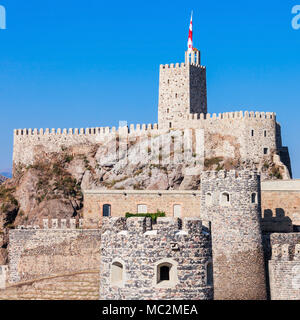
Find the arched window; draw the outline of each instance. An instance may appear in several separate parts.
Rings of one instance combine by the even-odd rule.
[[[211,261],[209,261],[206,266],[206,284],[209,286],[213,285],[213,266]]]
[[[140,213],[147,213],[147,205],[143,204],[138,204],[137,207],[137,212]]]
[[[230,204],[230,197],[229,193],[225,192],[223,192],[221,196],[221,202],[223,205],[227,205]]]
[[[155,274],[154,285],[158,287],[173,287],[178,283],[177,268],[177,262],[176,262],[171,259],[167,258],[163,260],[162,260],[156,264],[155,270]]]
[[[157,266],[157,284],[161,283],[165,281],[170,281],[170,275],[172,267],[172,264],[170,263],[162,263]]]
[[[177,204],[176,203],[173,207],[173,214],[175,218],[180,218],[181,216],[181,205]]]
[[[103,207],[103,215],[104,217],[108,217],[111,216],[111,205],[109,204],[104,204]]]
[[[123,282],[123,272],[124,272],[123,268],[123,264],[120,262],[117,261],[112,263],[111,274],[111,285],[121,285]]]
[[[207,193],[206,196],[206,200],[205,198],[206,205],[212,205],[212,194],[211,193]]]
[[[252,193],[251,196],[251,203],[253,204],[257,203],[257,194],[256,193]]]

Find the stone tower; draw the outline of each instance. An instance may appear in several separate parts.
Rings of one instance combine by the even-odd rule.
[[[211,255],[211,236],[199,218],[186,218],[182,219],[168,218],[158,218],[156,224],[152,224],[151,218],[135,217],[131,218],[104,218],[102,228],[100,262],[100,299],[109,300],[113,299],[120,300],[172,300],[176,299],[183,300],[207,300],[213,298],[213,277]]]
[[[209,220],[211,220],[212,243],[213,255],[214,277],[214,299],[221,300],[259,300],[266,299],[266,292],[265,273],[261,231],[260,222],[261,211],[260,184],[260,177],[256,172],[244,171],[237,172],[233,170],[228,172],[223,171],[215,172],[203,172],[201,179],[201,212],[208,215]]]
[[[207,100],[206,77],[206,68],[200,64],[200,53],[198,50],[191,53],[185,53],[185,63],[178,64],[162,65],[160,67],[159,92],[158,121],[159,128],[172,128],[174,123],[180,124],[180,122],[190,114],[194,114],[207,113]]]

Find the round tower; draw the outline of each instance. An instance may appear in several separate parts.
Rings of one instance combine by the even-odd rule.
[[[156,224],[152,224],[152,218],[134,217],[132,218],[104,218],[102,227],[100,269],[100,299],[153,300],[161,299],[170,300],[176,299],[185,300],[203,300],[212,299],[213,293],[213,279],[211,255],[211,239],[210,234],[198,218],[187,218],[183,220],[171,218],[158,218]]]
[[[211,223],[214,275],[214,299],[222,300],[226,299],[233,300],[241,300],[266,299],[266,292],[265,273],[261,229],[260,225],[261,207],[260,177],[256,172],[244,171],[220,171],[218,172],[203,172],[201,179],[201,212],[207,215]]]

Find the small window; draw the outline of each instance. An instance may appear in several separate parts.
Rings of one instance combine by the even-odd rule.
[[[175,218],[180,218],[181,216],[181,205],[177,204],[176,203],[173,207],[173,214]]]
[[[206,196],[206,200],[205,198],[206,205],[212,205],[212,194],[211,193],[207,193]]]
[[[264,155],[267,155],[268,153],[268,148],[264,148]]]
[[[254,130],[251,130],[251,136],[254,137]]]
[[[177,271],[178,263],[171,259],[167,258],[157,262],[157,263],[155,267],[155,274],[153,280],[153,285],[159,288],[168,288],[175,287],[178,283],[178,278]]]
[[[177,92],[175,95],[175,98],[179,97],[178,96]]]
[[[118,285],[122,284],[123,280],[123,264],[119,262],[115,262],[112,264],[111,277],[111,285]]]
[[[257,194],[256,193],[252,193],[251,196],[251,203],[253,204],[257,203]]]
[[[172,123],[170,121],[169,126],[169,128],[172,128]]]
[[[159,265],[158,264],[157,271],[157,284],[167,284],[171,279],[171,272],[172,264],[168,263],[163,263]]]
[[[138,204],[137,209],[138,213],[147,213],[147,205],[143,204]]]
[[[212,262],[208,262],[206,266],[206,284],[209,286],[213,285],[213,267]]]
[[[267,137],[267,131],[265,129],[264,133],[264,137]]]
[[[167,110],[167,113],[169,113],[169,107]]]
[[[225,205],[230,203],[230,197],[229,193],[225,192],[223,193],[222,193],[221,198],[221,202],[224,206]]]
[[[103,215],[104,217],[108,217],[111,216],[111,205],[109,204],[104,204],[103,207]]]
[[[169,78],[167,81],[168,85],[170,82]]]
[[[160,282],[162,281],[166,281],[170,280],[170,267],[168,266],[164,266],[160,267]]]

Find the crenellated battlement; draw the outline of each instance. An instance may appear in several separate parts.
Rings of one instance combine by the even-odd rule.
[[[186,236],[199,235],[203,231],[202,225],[202,221],[198,218],[184,218],[184,219],[164,217],[157,218],[156,223],[153,223],[152,219],[147,217],[134,217],[130,218],[116,217],[105,217],[102,221],[102,226],[103,234],[110,236],[127,236],[130,234],[137,234],[140,236],[158,236],[160,237],[164,235],[165,237],[172,236]]]
[[[283,244],[274,244],[272,247],[272,260],[291,261],[300,261],[300,243],[291,244],[289,243],[285,243]]]
[[[203,171],[201,174],[201,180],[202,182],[207,181],[209,181],[217,179],[225,179],[230,178],[228,179],[247,180],[254,180],[259,178],[259,175],[257,171],[243,170],[238,171],[236,170],[224,171],[226,170],[221,170],[219,171]]]
[[[34,224],[28,225],[19,225],[17,226],[17,230],[29,230],[48,229],[70,229],[83,228],[84,220],[85,219],[79,219],[77,224],[77,220],[72,218],[70,219],[51,219],[45,218],[47,219],[42,219],[42,226],[38,225],[32,225]]]
[[[157,123],[153,124],[131,124],[127,127],[102,127],[80,128],[51,128],[39,128],[41,129],[34,128],[14,129],[14,136],[51,135],[63,135],[67,136],[80,135],[105,135],[113,133],[118,134],[123,134],[125,130],[128,134],[141,132],[142,131],[150,131],[154,130],[156,131],[160,129]],[[276,113],[271,112],[238,111],[234,112],[229,112],[216,114],[216,113],[211,114],[209,113],[192,114],[185,116],[185,120],[217,120],[232,119],[236,119],[237,121],[245,119],[259,119],[263,120],[268,119],[276,120]]]
[[[216,114],[216,113],[211,114],[209,113],[203,114],[205,113],[197,114],[192,114],[185,116],[186,121],[187,120],[212,120],[233,119],[271,119],[276,120],[276,113],[271,112],[267,112],[241,111],[238,111],[234,112],[228,112]]]
[[[199,65],[195,63],[190,63],[189,65],[185,63],[175,63],[177,64],[171,63],[173,64],[161,64],[160,67],[161,70],[168,69],[177,69],[182,68],[180,69],[188,67],[190,65],[194,66],[201,69],[206,69],[206,67],[201,65]]]
[[[50,128],[42,129],[44,128],[38,129],[31,129],[33,128],[25,129],[14,129],[14,136],[24,136],[41,135],[39,136],[48,135],[63,135],[67,136],[80,135],[105,135],[113,133],[124,133],[124,129],[128,134],[132,133],[144,131],[158,130],[158,124],[132,124],[128,127],[119,127],[118,129],[115,127],[103,127],[81,128],[75,128],[63,129],[59,128],[55,129],[56,128],[48,129]]]

